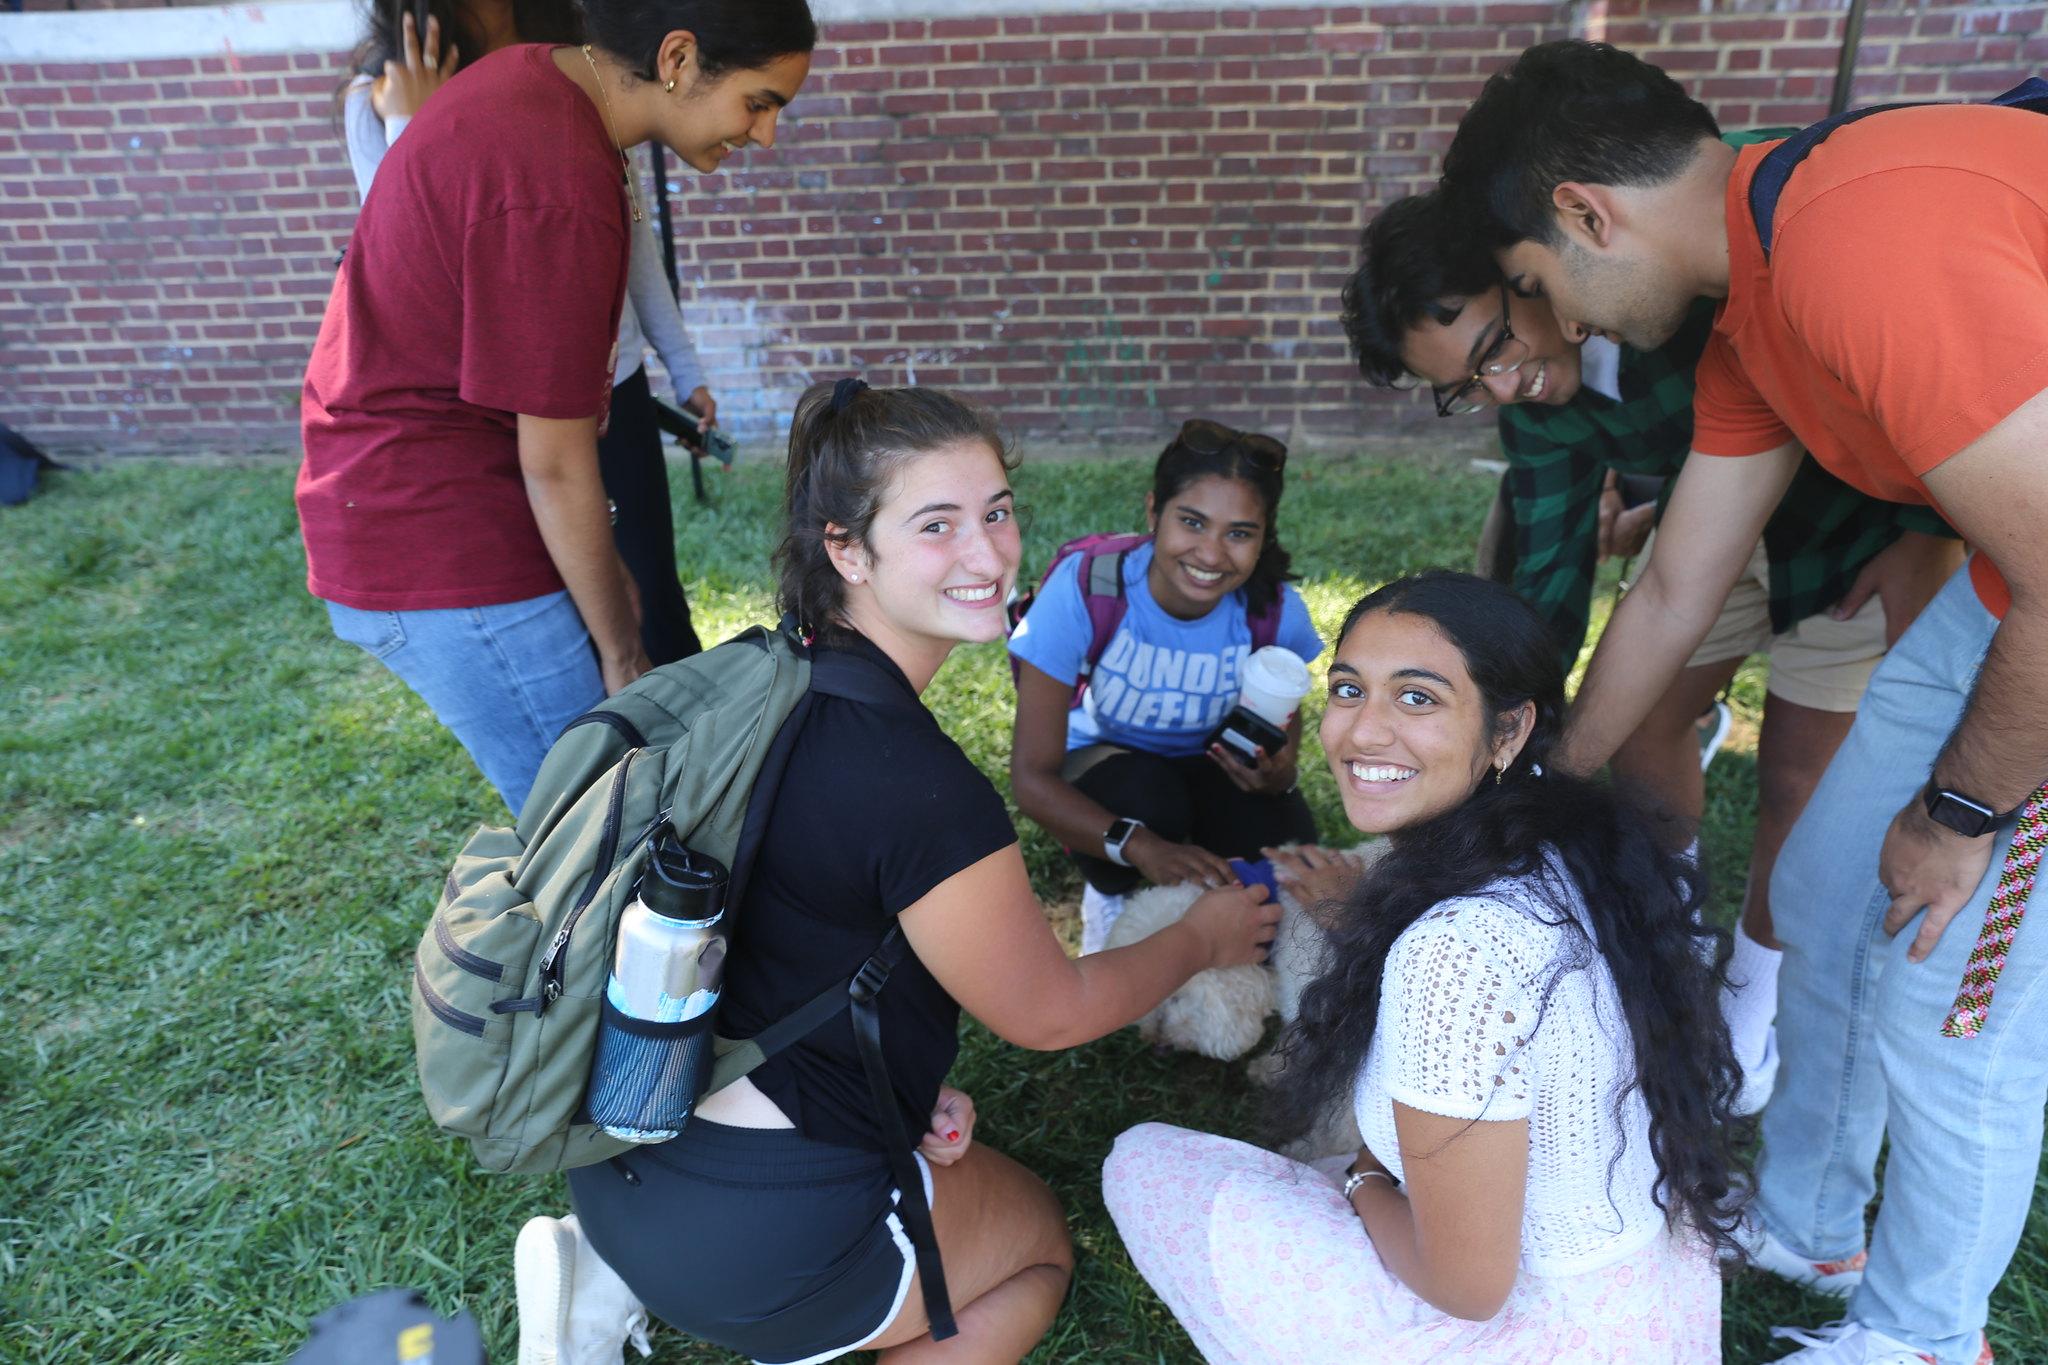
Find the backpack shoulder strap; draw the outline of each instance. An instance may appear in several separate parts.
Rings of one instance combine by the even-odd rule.
[[[853,1029],[871,1099],[880,1124],[898,1194],[897,1211],[913,1246],[931,1334],[935,1342],[957,1335],[941,1258],[925,1194],[922,1171],[913,1157],[916,1144],[904,1125],[882,1048],[876,996],[909,948],[898,925],[893,925],[887,937],[847,988]]]
[[[740,906],[764,834],[776,795],[809,711],[812,696],[823,693],[879,707],[900,708],[916,704],[904,694],[902,687],[870,661],[848,652],[827,650],[813,654],[808,689],[779,728],[751,790],[734,857],[727,904]]]
[[[1273,600],[1264,610],[1248,611],[1247,619],[1251,637],[1251,648],[1253,652],[1276,643],[1285,609],[1285,589],[1284,584]]]
[[[1151,536],[1137,534],[1108,539],[1086,551],[1076,577],[1091,627],[1091,636],[1076,682],[1072,705],[1078,706],[1090,675],[1114,637],[1128,610],[1128,597],[1123,576],[1130,552],[1151,542]]]
[[[1848,111],[1814,123],[1785,139],[1763,158],[1751,182],[1748,198],[1750,213],[1767,260],[1771,252],[1776,205],[1793,171],[1823,141],[1837,129],[1878,113],[1909,107],[1922,107],[1922,102],[1902,102]],[[2037,75],[1985,103],[2048,115],[2048,81]]]
[[[1779,197],[1793,172],[1816,147],[1837,129],[1877,113],[1912,106],[1908,103],[1896,103],[1853,110],[1816,122],[1783,140],[1764,157],[1753,176],[1748,195],[1750,211],[1764,255],[1768,258],[1771,252],[1775,213]]]
[[[901,684],[890,677],[873,661],[851,652],[832,650],[815,654],[812,665],[811,690],[878,707],[900,709],[916,706],[915,701],[906,694]]]
[[[861,1062],[899,1196],[897,1209],[912,1244],[933,1339],[942,1340],[957,1333],[921,1172],[912,1155],[916,1146],[904,1126],[881,1043],[877,997],[909,949],[899,924],[893,924],[875,952],[849,981],[837,983],[749,1040],[715,1039],[716,1056],[703,1095],[719,1091],[843,1011],[849,1010]]]

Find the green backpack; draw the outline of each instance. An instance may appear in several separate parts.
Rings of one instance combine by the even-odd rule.
[[[690,849],[713,856],[732,870],[725,921],[730,935],[775,794],[813,691],[877,706],[915,706],[877,666],[849,653],[827,652],[814,661],[792,620],[775,629],[753,628],[707,652],[653,670],[569,725],[549,751],[513,828],[481,826],[464,845],[414,957],[412,1018],[421,1088],[434,1123],[469,1142],[480,1165],[493,1172],[546,1172],[605,1162],[634,1148],[589,1121],[583,1109],[620,913],[632,899],[654,835],[667,823]],[[715,1060],[701,1100],[849,1008],[865,1072],[891,1147],[906,1228],[916,1249],[934,1329],[953,1326],[922,1187],[882,1059],[874,999],[908,946],[893,927],[861,970],[747,1041],[714,1037]],[[716,1027],[717,1010],[678,1024],[634,1027],[683,1034]]]

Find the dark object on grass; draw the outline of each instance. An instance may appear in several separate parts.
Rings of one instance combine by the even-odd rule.
[[[0,423],[0,505],[21,505],[34,494],[39,476],[44,469],[64,469],[26,438],[4,423]]]
[[[486,1354],[478,1324],[466,1310],[451,1318],[443,1318],[412,1289],[386,1288],[328,1310],[313,1320],[310,1339],[289,1361],[287,1365],[486,1365]]]
[[[701,469],[703,459],[708,455],[718,460],[722,467],[730,469],[736,450],[736,442],[717,426],[705,430],[700,415],[692,409],[658,397],[654,401],[656,412],[656,423],[663,432],[675,438],[690,454],[693,489],[696,500],[701,504],[707,500]]]

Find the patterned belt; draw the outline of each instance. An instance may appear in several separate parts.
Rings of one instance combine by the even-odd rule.
[[[1995,985],[2005,964],[2035,882],[2044,851],[2048,851],[2048,786],[2041,788],[2023,806],[2007,854],[1997,888],[1988,905],[1984,922],[1967,964],[1955,1002],[1941,1029],[1943,1037],[1975,1038],[1987,1018]]]

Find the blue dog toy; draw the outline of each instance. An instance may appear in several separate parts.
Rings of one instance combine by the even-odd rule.
[[[1279,887],[1273,865],[1269,859],[1249,860],[1233,858],[1229,860],[1229,866],[1244,886],[1262,885],[1268,890],[1268,899],[1278,899]]]

